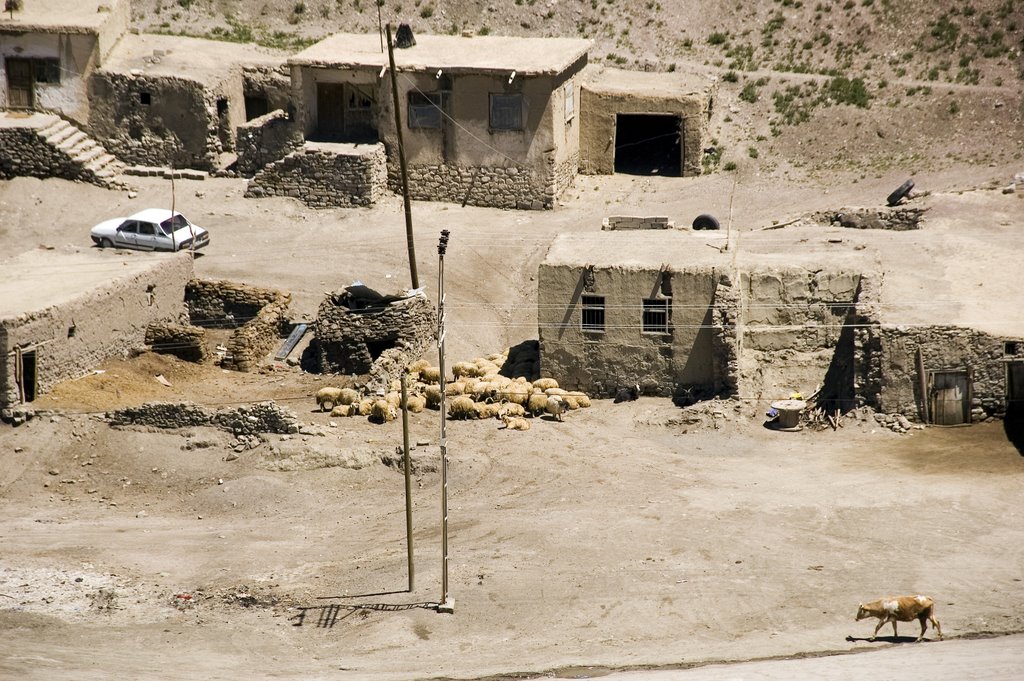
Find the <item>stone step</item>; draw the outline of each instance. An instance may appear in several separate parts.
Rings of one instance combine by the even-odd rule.
[[[47,129],[50,133],[42,135],[48,143],[54,146],[58,145],[79,131],[76,127],[62,120],[55,126]]]
[[[94,159],[104,154],[104,149],[91,140],[89,144],[85,144],[72,156],[72,160],[85,165]]]
[[[46,127],[37,129],[37,134],[44,138],[48,138],[51,136],[72,126],[66,121],[58,117],[51,117]]]
[[[87,135],[80,130],[75,128],[73,133],[58,144],[56,144],[56,148],[61,151],[67,153],[78,145],[83,141],[89,139]]]

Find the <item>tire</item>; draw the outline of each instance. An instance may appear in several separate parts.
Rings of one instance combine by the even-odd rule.
[[[112,248],[114,244],[111,240],[107,238],[102,238],[99,245],[102,249],[108,248]]]
[[[914,183],[912,179],[909,179],[887,197],[887,204],[891,207],[896,205],[906,197],[914,187]]]
[[[692,228],[695,230],[716,230],[720,229],[720,225],[717,219],[710,215],[706,214],[702,214],[693,219]]]

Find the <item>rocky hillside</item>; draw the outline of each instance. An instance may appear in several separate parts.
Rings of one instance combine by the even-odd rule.
[[[701,0],[323,0],[134,0],[134,23],[142,31],[176,33],[298,49],[330,33],[377,31],[378,21],[410,24],[418,33],[581,37],[594,40],[591,62],[638,70],[693,72],[718,81],[720,105],[712,121],[716,147],[722,152],[707,159],[709,166],[729,171],[814,173],[846,171],[866,176],[897,168],[949,168],[964,165],[1024,165],[1019,156],[1024,145],[1024,0],[973,0],[968,4],[905,0],[757,0],[729,3]]]

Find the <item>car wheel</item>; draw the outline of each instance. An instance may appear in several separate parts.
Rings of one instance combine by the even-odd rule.
[[[113,247],[113,243],[110,239],[106,238],[102,238],[100,242],[100,248],[109,248]]]
[[[702,214],[693,220],[692,227],[695,230],[718,230],[720,227],[718,220],[712,216],[707,214]]]

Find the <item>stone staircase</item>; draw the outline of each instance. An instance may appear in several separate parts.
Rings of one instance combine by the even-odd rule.
[[[37,130],[37,135],[57,152],[68,157],[71,167],[78,171],[78,179],[103,186],[113,187],[122,185],[116,180],[126,167],[97,142],[72,124],[56,116],[52,116],[52,122],[44,128]]]

